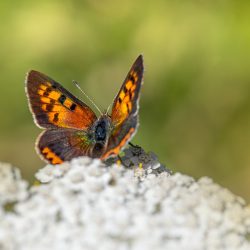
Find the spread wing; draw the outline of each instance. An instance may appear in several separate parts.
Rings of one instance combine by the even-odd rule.
[[[138,105],[141,86],[142,84],[144,67],[143,66],[143,58],[141,54],[136,60],[132,66],[122,85],[120,90],[114,101],[112,109],[111,118],[114,128],[108,142],[107,148],[106,152],[102,155],[102,159],[106,159],[119,153],[121,149],[125,146],[135,133],[138,123],[138,111],[139,105]]]
[[[60,128],[54,129],[49,129],[41,133],[41,134],[38,138],[36,148],[39,154],[43,159],[52,164],[59,164],[65,161],[69,161],[73,158],[81,156],[90,156],[91,158],[92,150],[94,145],[89,138],[86,131],[80,130]]]
[[[33,70],[28,73],[26,80],[26,90],[29,101],[29,105],[34,117],[34,119],[39,127],[44,128],[54,128],[58,127],[65,128],[86,129],[90,127],[97,118],[94,112],[85,104],[74,96],[68,91],[55,81],[47,76],[39,72]]]

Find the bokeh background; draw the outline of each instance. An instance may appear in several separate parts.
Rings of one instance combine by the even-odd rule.
[[[145,67],[145,79],[140,102],[140,127],[133,141],[148,150],[154,151],[162,162],[175,171],[181,171],[197,178],[204,175],[211,177],[237,194],[250,201],[250,190],[249,186],[250,168],[250,38],[249,22],[250,6],[249,1],[180,1],[156,0],[152,1],[134,0],[119,1],[111,0],[99,0],[72,1],[47,0],[43,1],[0,1],[1,26],[0,50],[1,55],[0,78],[0,160],[9,162],[21,168],[23,176],[31,180],[35,171],[44,164],[34,152],[34,142],[40,131],[34,124],[28,108],[24,88],[25,73],[30,69],[35,69],[45,73],[61,83],[68,89],[88,103],[86,99],[72,84],[73,79],[78,81],[83,89],[89,94],[102,109],[106,108],[112,101],[135,58],[143,52]]]

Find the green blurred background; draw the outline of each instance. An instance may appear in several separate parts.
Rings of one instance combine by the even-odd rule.
[[[35,140],[40,131],[34,124],[28,108],[24,88],[25,73],[30,69],[36,69],[50,76],[87,102],[85,97],[73,86],[72,79],[77,80],[88,95],[92,97],[99,106],[104,109],[111,103],[131,65],[139,53],[143,53],[146,70],[140,104],[140,127],[133,141],[148,150],[154,151],[162,162],[175,171],[179,171],[197,177],[206,175],[250,201],[249,179],[250,175],[250,69],[250,29],[249,23],[250,5],[249,1],[165,1],[160,0],[148,1],[138,1],[130,0],[122,1],[106,0],[70,1],[0,1],[1,29],[0,50],[1,54],[0,113],[1,118],[0,129],[0,160],[9,162],[21,168],[23,176],[31,180],[35,171],[44,165],[34,151]]]

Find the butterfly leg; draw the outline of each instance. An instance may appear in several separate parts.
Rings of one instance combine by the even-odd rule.
[[[119,165],[121,165],[121,164],[125,166],[126,167],[128,167],[124,162],[120,156],[121,155],[117,155],[117,157],[118,159],[116,163]]]
[[[132,144],[134,143],[129,142],[128,144],[132,147],[137,147],[139,146]]]

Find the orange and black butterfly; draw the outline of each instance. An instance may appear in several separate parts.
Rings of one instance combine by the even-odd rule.
[[[36,124],[41,128],[45,129],[38,138],[36,147],[38,152],[44,160],[52,164],[59,164],[63,162],[79,156],[87,156],[104,160],[110,157],[117,156],[122,149],[132,138],[136,131],[138,124],[138,104],[143,75],[143,57],[140,55],[133,64],[120,89],[114,101],[111,114],[102,114],[98,119],[94,112],[84,103],[74,96],[57,82],[45,75],[36,71],[32,70],[28,73],[26,81],[26,90],[29,102],[30,109],[34,117]]]

